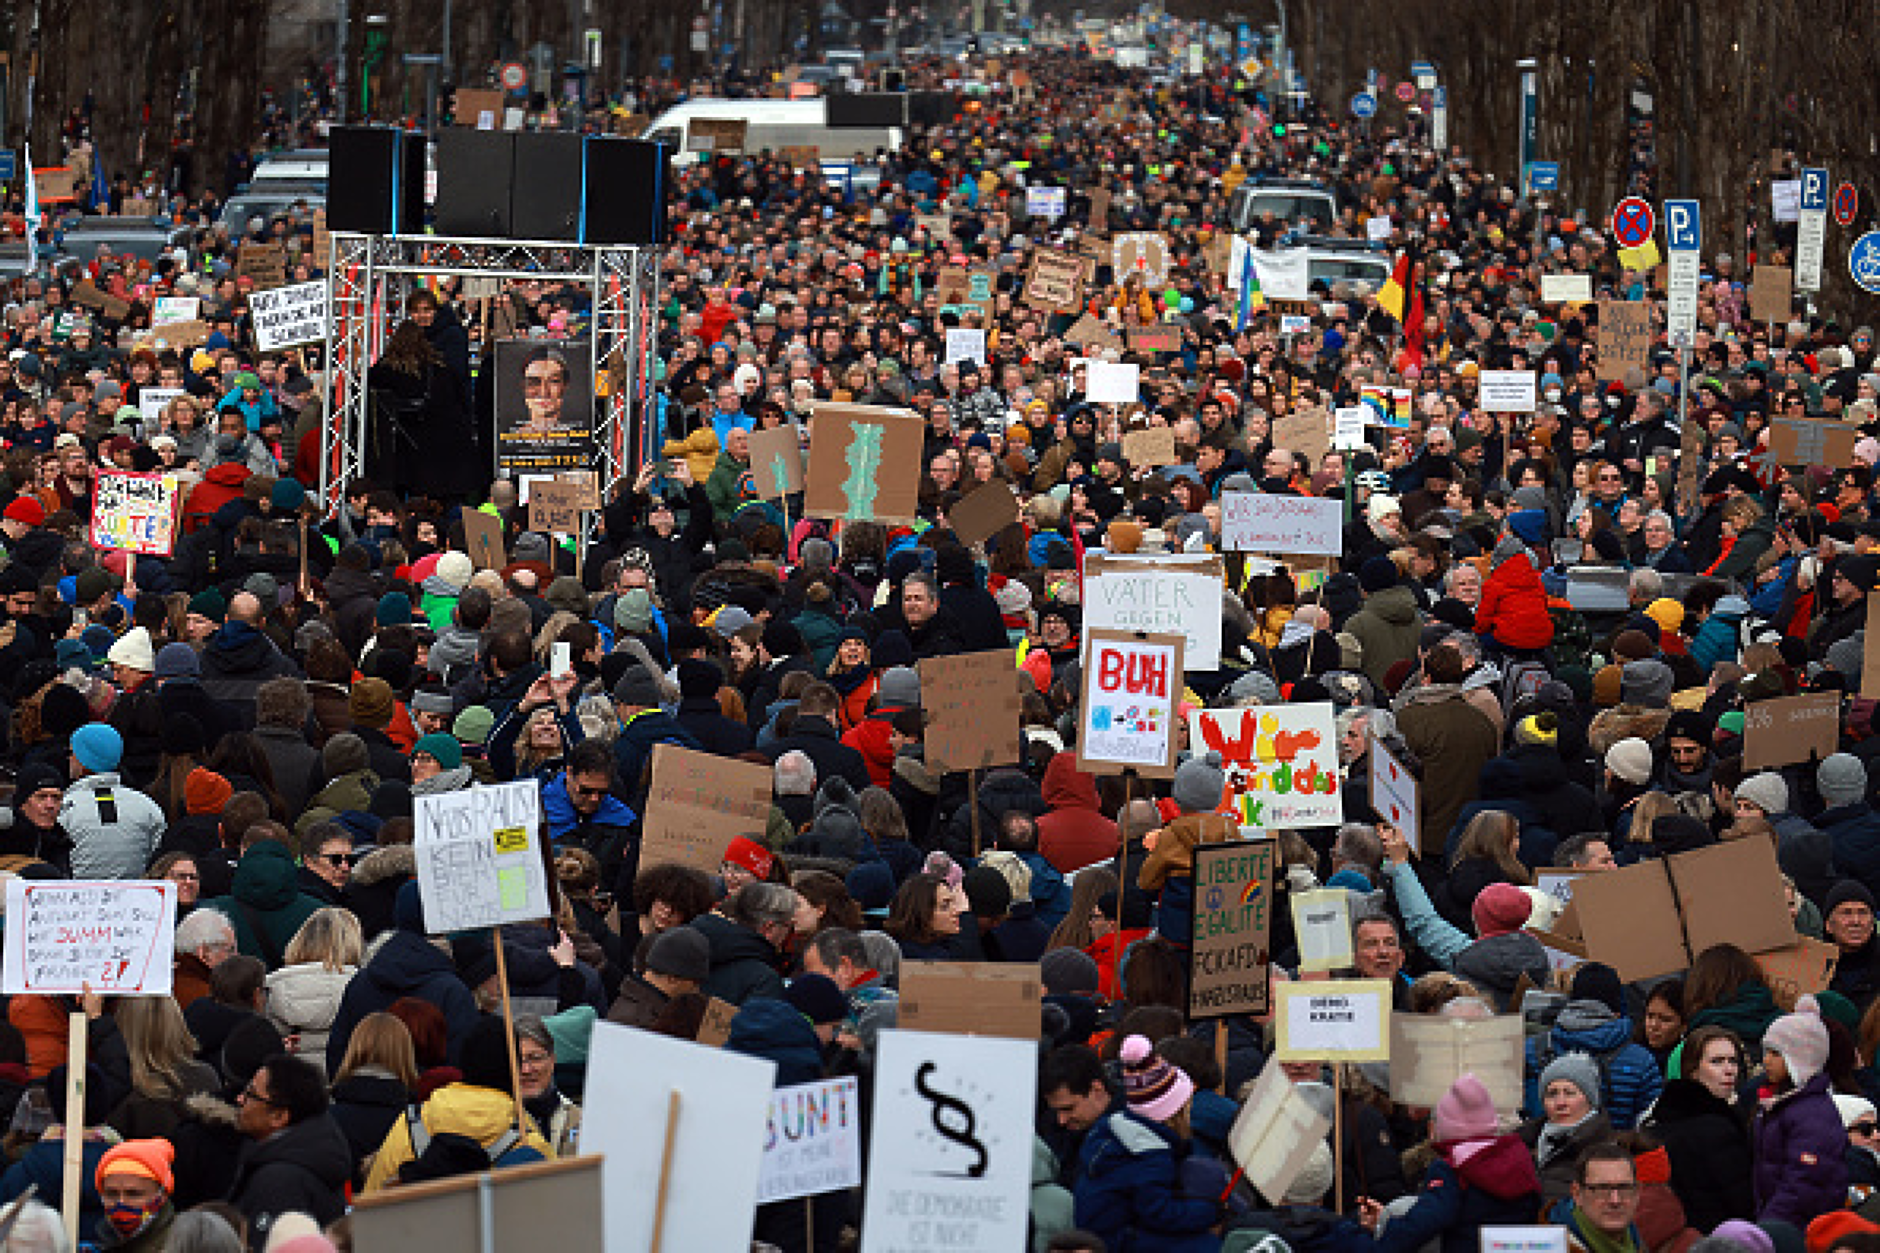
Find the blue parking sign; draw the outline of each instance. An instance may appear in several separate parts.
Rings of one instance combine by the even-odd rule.
[[[1701,227],[1699,201],[1692,199],[1681,200],[1669,200],[1664,203],[1664,212],[1667,246],[1670,251],[1701,251]]]
[[[1529,167],[1529,178],[1530,188],[1535,191],[1548,191],[1557,190],[1559,183],[1559,162],[1532,162]]]
[[[17,155],[15,151],[10,149],[0,149],[0,181],[10,181],[17,177],[18,171]]]
[[[1829,178],[1828,172],[1825,168],[1805,167],[1801,173],[1800,201],[1799,206],[1802,211],[1826,211],[1828,206]]]

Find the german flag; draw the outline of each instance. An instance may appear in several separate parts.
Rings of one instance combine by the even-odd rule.
[[[1407,293],[1411,282],[1412,262],[1407,250],[1397,256],[1391,275],[1379,292],[1377,297],[1379,305],[1401,324],[1405,322]]]

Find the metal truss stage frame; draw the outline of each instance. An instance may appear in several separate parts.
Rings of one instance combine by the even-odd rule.
[[[343,505],[346,484],[364,475],[372,403],[366,377],[394,328],[403,320],[408,299],[426,277],[450,277],[572,284],[588,290],[591,313],[588,335],[596,376],[595,459],[604,500],[612,485],[654,454],[658,423],[651,383],[659,282],[659,248],[648,246],[586,246],[564,243],[417,235],[396,236],[333,232],[329,237],[326,326],[328,350],[327,411],[322,430],[319,491],[325,512],[332,514]]]

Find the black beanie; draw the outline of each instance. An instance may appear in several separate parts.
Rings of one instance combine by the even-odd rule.
[[[1575,974],[1571,985],[1570,1000],[1595,1000],[1620,1015],[1624,1015],[1624,998],[1623,987],[1615,970],[1609,966],[1595,961],[1581,964]]]
[[[460,1068],[467,1084],[506,1092],[511,1089],[511,1075],[504,1019],[487,1015],[480,1018],[465,1036],[460,1053]]]

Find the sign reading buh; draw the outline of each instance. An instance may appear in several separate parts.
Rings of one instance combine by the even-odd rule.
[[[1099,774],[1132,769],[1144,777],[1173,777],[1178,743],[1174,725],[1182,683],[1183,642],[1179,636],[1126,633],[1097,628],[1086,631],[1086,647],[1076,749],[1078,769]]]

